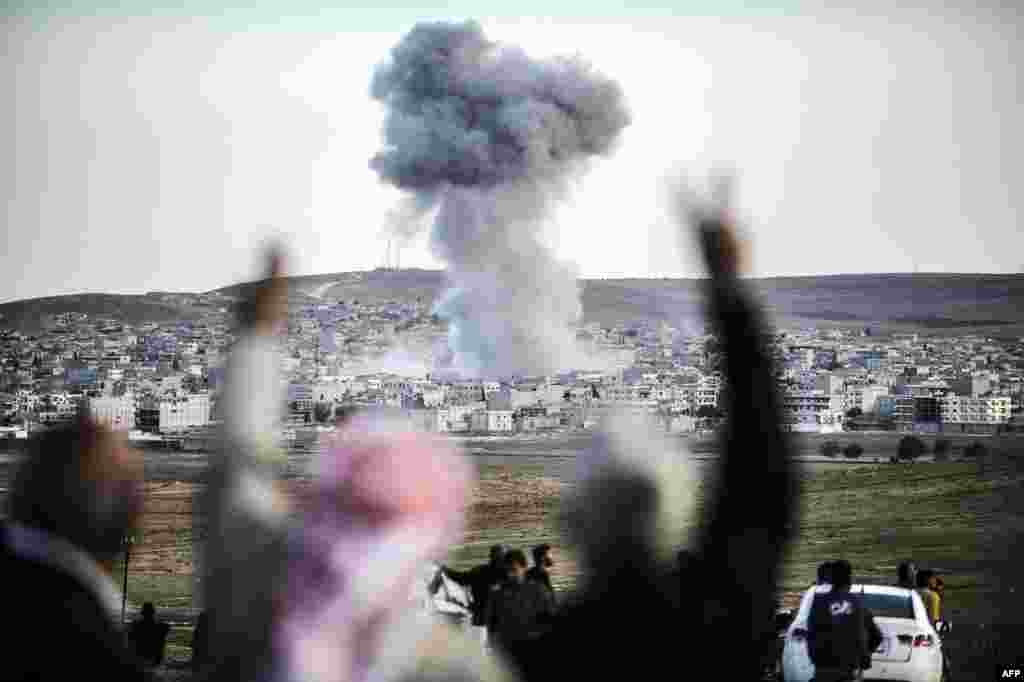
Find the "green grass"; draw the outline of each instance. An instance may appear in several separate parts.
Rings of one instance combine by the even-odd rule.
[[[813,580],[820,561],[843,558],[851,562],[857,579],[893,581],[898,563],[909,558],[945,573],[947,587],[946,611],[953,616],[978,613],[995,588],[986,563],[1007,527],[1010,513],[995,503],[1002,497],[1014,498],[1024,476],[1014,465],[978,462],[806,467],[798,535],[787,551],[781,573],[781,591],[800,594]],[[557,519],[558,499],[554,496],[531,507],[497,506],[475,521],[461,544],[452,548],[446,563],[460,569],[486,562],[490,545],[500,543],[526,549],[542,542],[553,544],[567,560],[572,558],[560,536]],[[132,605],[152,601],[158,608],[190,606],[193,584],[190,576],[152,576],[129,574],[129,596]],[[530,486],[530,480],[544,474],[543,466],[514,466],[511,483]],[[569,560],[553,576],[560,588],[569,588],[575,577]],[[500,477],[509,471],[508,465],[492,465],[480,469],[481,478]],[[192,551],[184,536],[179,537],[179,552]]]

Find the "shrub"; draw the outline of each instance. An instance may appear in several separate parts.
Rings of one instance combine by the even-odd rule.
[[[943,461],[948,460],[951,447],[951,443],[949,439],[941,438],[935,441],[933,448],[934,457],[936,461]]]
[[[864,453],[864,448],[858,443],[850,443],[844,448],[843,453],[846,458],[853,459],[859,458]]]
[[[834,441],[826,441],[821,447],[821,451],[822,455],[832,458],[837,456],[841,449],[838,443]]]
[[[922,440],[913,436],[905,436],[899,442],[897,454],[900,460],[907,461],[912,461],[926,453],[926,446]]]
[[[987,453],[987,449],[985,445],[979,441],[975,441],[964,449],[964,457],[969,458],[975,458],[985,456]]]

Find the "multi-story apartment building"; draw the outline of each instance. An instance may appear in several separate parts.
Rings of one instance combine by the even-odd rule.
[[[133,430],[136,426],[136,405],[134,397],[128,394],[118,397],[107,396],[89,399],[88,406],[90,415],[97,423],[102,424],[113,430]]]
[[[793,390],[782,393],[782,408],[784,428],[790,431],[827,433],[841,431],[844,418],[842,407],[842,397],[838,395],[829,395],[817,390]]]
[[[208,394],[191,394],[178,397],[161,399],[159,403],[159,431],[163,433],[179,431],[206,425],[210,423],[210,402]]]
[[[1000,424],[1005,423],[1010,419],[1012,398],[1008,397],[976,398],[948,395],[941,402],[941,415],[943,423],[947,424],[964,425],[965,430],[969,425],[980,424]]]

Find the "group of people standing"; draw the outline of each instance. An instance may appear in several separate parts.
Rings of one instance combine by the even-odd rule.
[[[446,577],[470,590],[472,600],[470,604],[470,625],[479,631],[482,644],[496,648],[521,665],[529,665],[535,644],[552,624],[557,607],[550,571],[554,564],[550,545],[542,544],[532,548],[533,566],[528,567],[526,554],[521,550],[498,545],[491,546],[489,562],[465,571],[457,571],[444,566],[440,569]]]
[[[921,598],[927,612],[929,620],[933,625],[942,620],[942,606],[944,595],[944,582],[942,578],[936,571],[929,569],[918,569],[913,562],[904,562],[898,568],[898,585],[907,589],[915,590]]]
[[[872,654],[882,642],[883,636],[870,610],[862,603],[859,595],[852,592],[852,568],[848,560],[827,561],[818,566],[815,591],[807,626],[808,651],[815,668],[814,682],[843,682],[859,679],[863,671],[871,667]],[[906,589],[916,591],[923,601],[930,624],[937,627],[941,617],[941,602],[945,584],[934,570],[918,569],[914,562],[902,562],[898,567],[897,586]],[[948,655],[943,656],[943,666],[948,675],[949,668]]]

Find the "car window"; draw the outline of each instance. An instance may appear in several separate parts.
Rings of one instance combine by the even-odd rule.
[[[909,593],[905,595],[874,593],[865,592],[861,594],[862,604],[876,617],[895,618],[915,620],[915,616],[912,599]]]

